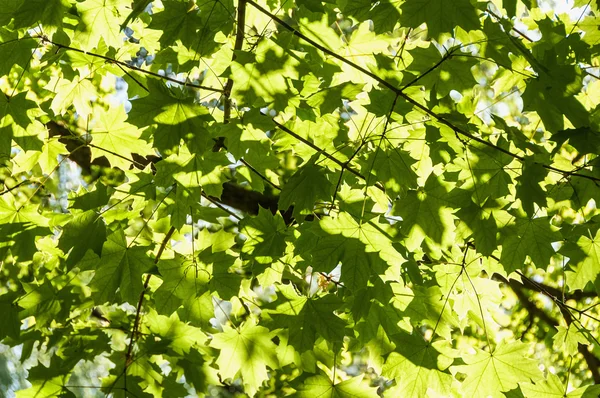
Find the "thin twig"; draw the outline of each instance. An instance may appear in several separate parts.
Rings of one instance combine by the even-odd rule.
[[[511,29],[522,37],[530,42],[533,42],[533,40],[524,33],[518,29],[514,27],[515,26],[511,24]],[[488,9],[486,10],[489,14],[493,16],[499,21],[505,19],[500,16],[499,16],[488,7]]]
[[[399,90],[402,92],[420,80],[440,66],[443,63],[447,60],[451,58],[453,54],[453,51],[449,51],[451,52],[446,53],[437,63],[424,72],[408,83],[403,87]]]
[[[141,310],[144,300],[145,294],[149,284],[152,274],[148,273],[146,277],[140,297],[138,301],[134,323],[131,333],[129,346],[126,355],[126,360],[124,368],[125,376],[126,376],[127,367],[132,363],[133,357],[132,352],[135,341],[135,337],[137,334],[137,329],[138,329],[141,316]],[[154,262],[156,265],[159,261],[169,241],[175,230],[175,226],[172,226],[167,233],[164,238],[159,249],[155,258]]]
[[[118,65],[155,77],[175,83],[188,87],[207,90],[215,92],[223,92],[223,90],[211,87],[209,87],[197,84],[191,82],[183,81],[140,68],[122,61],[102,55],[90,52],[75,48],[51,41],[47,37],[41,36],[35,38],[41,39],[43,42],[51,44],[59,48],[80,53],[105,60],[106,62]]]
[[[349,162],[343,162],[333,156],[316,145],[304,138],[295,133],[291,130],[282,124],[278,122],[273,119],[273,121],[278,128],[305,144],[332,161],[344,169],[348,170],[351,173],[365,181],[367,180],[363,175],[351,167],[347,163]],[[378,182],[375,186],[382,191],[385,192],[385,189]]]
[[[243,220],[242,219],[242,218],[225,207],[223,204],[219,202],[217,198],[212,197],[206,194],[205,194],[202,190],[201,195],[203,197],[214,205],[239,221]]]
[[[5,189],[5,190],[0,192],[0,196],[1,196],[8,193],[22,185],[28,183],[32,182],[28,180],[25,180],[20,182],[14,186],[10,188]],[[6,184],[5,185],[6,187]]]
[[[240,162],[241,162],[253,172],[259,176],[259,177],[270,185],[274,188],[280,191],[281,187],[268,179],[268,178],[261,173],[255,168],[247,162],[244,158],[240,158]]]

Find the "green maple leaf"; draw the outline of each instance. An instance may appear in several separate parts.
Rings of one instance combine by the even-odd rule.
[[[260,263],[269,263],[283,255],[286,247],[287,228],[283,219],[279,213],[273,215],[267,210],[260,207],[258,216],[252,217],[248,217],[241,223],[241,232],[248,237],[241,251]]]
[[[220,298],[227,300],[239,294],[242,278],[239,273],[229,271],[238,259],[219,247],[218,239],[214,240],[215,235],[223,236],[223,234],[200,234],[205,236],[199,238],[202,243],[202,247],[206,247],[197,257],[198,262],[187,260],[178,255],[175,259],[158,262],[158,268],[163,279],[163,283],[157,290],[154,295],[157,310],[162,314],[170,315],[174,312],[183,304],[191,316],[196,319],[203,314],[209,314],[213,312],[212,303],[208,309],[202,301],[197,299],[206,291],[218,293]]]
[[[218,383],[218,379],[213,374],[215,370],[209,367],[207,362],[201,354],[195,349],[191,349],[189,353],[187,354],[177,362],[177,365],[182,368],[187,382],[194,386],[195,390],[198,392],[206,391],[208,385],[214,385]]]
[[[487,323],[493,322],[494,312],[486,310],[486,308],[494,308],[501,304],[503,294],[500,290],[499,283],[490,279],[473,276],[468,277],[466,272],[462,274],[457,278],[459,271],[455,268],[452,278],[458,282],[455,285],[456,290],[452,308],[457,315],[460,322],[464,324],[467,317],[480,325]],[[446,288],[450,291],[450,285]]]
[[[446,342],[442,340],[432,343],[426,341],[414,331],[412,335],[402,333],[393,336],[392,340],[396,343],[398,349],[389,355],[382,370],[382,375],[391,379],[396,379],[397,383],[394,390],[407,396],[427,396],[427,390],[431,389],[441,395],[451,393],[452,375],[445,370],[453,363],[453,358],[447,356],[438,351],[437,347],[442,348]]]
[[[159,336],[161,341],[160,343],[164,348],[167,347],[176,353],[181,355],[188,354],[194,346],[203,346],[207,340],[207,335],[203,333],[200,329],[190,326],[179,320],[179,316],[175,313],[168,317],[158,314],[156,311],[152,310],[144,316],[145,324],[153,334]]]
[[[31,204],[20,205],[12,194],[8,193],[0,197],[0,257],[2,260],[9,250],[16,257],[23,261],[30,259],[37,250],[35,244],[36,237],[47,233],[49,224],[47,219],[38,213],[35,205]]]
[[[19,32],[12,32],[4,28],[0,28],[0,76],[8,75],[14,65],[19,65],[24,70],[31,60],[33,51],[38,46],[36,42],[33,38],[27,36],[19,37]]]
[[[240,99],[242,105],[252,105],[261,104],[274,106],[277,110],[285,104],[276,104],[276,98],[283,99],[286,92],[287,84],[286,80],[281,74],[276,71],[272,71],[269,73],[263,73],[257,68],[256,63],[249,62],[242,64],[235,61],[230,66],[231,72],[231,76],[235,76],[237,84],[234,87],[233,95]],[[291,74],[296,74],[293,69],[289,68]],[[283,61],[276,61],[278,65]]]
[[[0,10],[0,26],[7,26],[11,21],[12,17],[14,13],[18,8],[21,4],[21,0],[3,0],[2,4],[2,8]]]
[[[357,239],[339,235],[331,235],[314,225],[311,229],[304,231],[294,246],[298,254],[309,261],[314,271],[329,272],[341,263],[341,271],[340,282],[353,291],[358,290],[366,286],[373,269],[380,269],[384,267],[381,260],[373,253],[368,253],[365,245]]]
[[[588,127],[582,127],[582,128],[562,130],[552,135],[551,140],[556,142],[558,144],[552,152],[556,154],[559,150],[566,142],[577,150],[581,155],[590,154],[595,154],[600,152],[600,146],[598,143],[598,138],[600,138],[600,132],[599,132]]]
[[[568,392],[565,391],[565,382],[559,378],[556,374],[548,373],[546,380],[537,381],[536,383],[526,382],[519,383],[520,388],[525,397],[539,397],[550,398],[554,397],[559,398],[592,398],[597,397],[600,392],[600,386],[597,385],[593,386],[584,386]]]
[[[0,341],[6,337],[9,337],[16,340],[19,339],[21,322],[19,316],[19,307],[15,302],[18,297],[18,295],[14,293],[9,293],[0,295],[0,310],[5,316],[5,320],[0,325]]]
[[[140,371],[135,368],[140,368],[139,359],[131,366],[127,370],[128,374],[126,379],[123,375],[126,371],[121,363],[124,361],[119,361],[115,358],[113,363],[120,364],[113,369],[109,376],[102,379],[102,386],[101,391],[108,395],[109,393],[116,398],[131,398],[132,396],[138,398],[153,398],[154,394],[144,391],[149,383],[147,379],[150,379],[149,370],[156,374],[154,369],[150,367],[151,364],[145,363],[146,366]]]
[[[393,297],[389,302],[393,305],[393,307],[399,310],[401,315],[409,320],[410,324],[403,327],[407,330],[411,330],[414,326],[418,327],[424,324],[433,327],[437,325],[435,330],[437,334],[448,340],[451,339],[452,330],[459,327],[459,321],[457,316],[453,313],[444,309],[443,297],[446,296],[438,286],[424,287],[416,286],[411,289],[407,286],[402,286],[398,283],[392,283]]]
[[[49,90],[55,93],[55,95],[50,106],[55,115],[64,115],[67,111],[73,105],[78,115],[85,119],[91,114],[93,110],[90,98],[94,98],[98,96],[96,88],[89,79],[78,76],[76,76],[71,80],[53,76],[46,87]]]
[[[70,208],[87,211],[88,210],[96,209],[107,204],[110,198],[110,189],[102,183],[98,182],[93,186],[89,187],[89,189],[82,188],[69,200],[71,201]]]
[[[198,264],[186,259],[181,254],[172,259],[158,261],[158,269],[163,280],[159,288],[154,292],[153,297],[156,303],[156,309],[159,314],[169,316],[179,308],[187,298],[196,298],[202,294],[208,281],[208,272],[202,264]]]
[[[238,106],[242,104],[253,108],[262,104],[271,106],[274,110],[283,110],[290,104],[288,98],[290,89],[294,94],[298,94],[291,82],[300,78],[296,67],[299,63],[296,57],[275,41],[269,40],[259,41],[254,52],[237,52],[237,59],[231,63],[228,73],[236,82],[233,87],[232,96],[238,99]]]
[[[129,23],[135,21],[145,10],[152,0],[133,0],[131,11],[128,15],[124,22],[120,25],[121,30],[125,29]]]
[[[308,98],[307,103],[310,107],[320,109],[320,115],[332,112],[343,105],[342,99],[352,100],[356,99],[356,95],[361,93],[364,86],[364,84],[356,84],[347,82],[339,85],[324,88],[315,93],[311,94]]]
[[[76,355],[65,355],[65,359],[58,356],[53,356],[48,367],[40,362],[37,366],[30,368],[28,376],[28,380],[33,383],[36,381],[44,381],[48,384],[53,384],[52,379],[56,380],[57,377],[63,377],[63,387],[70,373],[79,360]],[[70,347],[64,349],[64,354],[72,354],[75,352],[68,352],[72,348]],[[54,396],[53,394],[48,396]]]
[[[179,39],[186,48],[193,49],[203,56],[207,56],[219,49],[219,43],[212,39],[218,31],[226,35],[232,32],[235,12],[232,0],[218,1],[207,1],[195,3],[190,3],[168,0],[162,2],[164,9],[153,14],[149,28],[159,30],[163,32],[160,38],[161,47],[166,47],[173,44]]]
[[[557,232],[556,228],[550,224],[550,220],[546,217],[540,217],[532,219],[517,219],[514,229],[504,240],[502,244],[502,253],[500,261],[508,273],[523,268],[527,254],[538,268],[544,268],[550,263],[550,259],[555,253],[552,243],[562,240],[561,234]]]
[[[513,396],[589,397],[598,395],[598,387],[587,385],[582,347],[588,349],[598,316],[591,294],[600,287],[600,218],[593,204],[599,196],[600,81],[595,78],[600,36],[597,1],[575,0],[575,6],[588,7],[584,16],[543,13],[535,0],[504,0],[488,11],[485,0],[315,0],[246,2],[231,0],[0,0],[0,315],[0,343],[22,347],[14,372],[30,357],[45,363],[31,367],[23,396],[72,396],[86,392],[86,368],[109,367],[99,391],[117,397],[172,397],[220,392],[311,397]],[[536,361],[553,364],[557,373],[543,376],[516,337],[523,331],[515,301],[501,298],[514,287],[489,278],[520,270],[539,279],[533,290],[567,285],[566,298],[588,315],[581,329],[563,326],[542,342],[539,333],[523,333],[526,344],[536,344]],[[541,331],[544,320],[533,316],[531,331]],[[566,383],[587,386],[567,393]],[[340,174],[340,164],[358,172]],[[561,311],[544,309],[559,321]],[[93,316],[101,309],[106,319]]]
[[[418,80],[415,84],[424,86],[428,88],[435,88],[438,98],[442,98],[447,96],[451,90],[456,90],[461,92],[468,91],[475,86],[476,81],[470,69],[477,64],[477,60],[468,53],[464,53],[455,47],[447,50],[442,54],[436,46],[431,45],[426,48],[419,47],[409,52],[413,59],[406,69],[407,72],[403,80],[404,85],[411,83],[418,78]]]
[[[113,69],[110,64],[107,64],[105,59],[90,55],[90,53],[69,52],[65,54],[68,58],[71,64],[72,68],[81,74],[89,73],[90,70],[100,72],[105,71],[114,71],[121,70],[117,68]],[[113,50],[109,49],[103,39],[100,38],[93,50],[94,55],[109,56],[113,55]]]
[[[61,311],[61,299],[53,288],[49,283],[43,283],[38,285],[22,283],[25,293],[18,301],[18,305],[24,309],[19,315],[23,318],[30,316],[35,316],[38,327],[49,326]]]
[[[373,253],[365,253],[365,248],[360,243],[347,238],[341,238],[345,240],[344,245],[343,253],[340,257],[341,269],[340,281],[352,291],[356,291],[367,285],[367,283],[372,274],[376,272],[383,272],[387,266],[383,260]],[[317,255],[312,258],[319,264],[319,259]],[[326,243],[322,240],[319,243],[324,246]],[[321,267],[314,267],[313,270],[319,270]],[[331,268],[326,271],[331,271]]]
[[[516,193],[517,191],[516,197],[520,199],[523,208],[529,216],[534,216],[534,203],[538,204],[542,208],[546,206],[547,194],[540,185],[540,182],[543,182],[548,172],[538,163],[526,162],[523,166],[521,176],[517,178]]]
[[[160,276],[163,280],[159,288],[154,292],[153,296],[156,311],[161,315],[171,316],[176,310],[182,320],[189,322],[195,326],[204,328],[209,327],[209,321],[214,315],[214,311],[211,292],[206,290],[211,274],[207,264],[194,262],[180,255],[176,255],[173,259],[159,260],[158,267]]]
[[[505,169],[514,160],[511,156],[488,147],[472,145],[463,157],[458,158],[452,162],[461,168],[460,179],[472,179],[473,188],[479,204],[483,204],[487,198],[497,198],[505,196],[510,193],[509,187],[513,182],[511,177]],[[500,140],[499,144],[506,149],[508,149],[508,143]]]
[[[146,247],[137,246],[131,247],[127,244],[124,232],[120,229],[108,236],[107,240],[103,246],[99,266],[96,271],[93,279],[91,285],[95,292],[95,300],[98,304],[102,304],[106,302],[113,302],[118,289],[122,300],[133,304],[139,300],[139,296],[143,289],[142,274],[147,271],[152,267],[152,262],[146,253],[147,249]]]
[[[557,326],[558,332],[553,337],[554,342],[553,345],[554,349],[559,352],[563,352],[567,355],[571,356],[575,355],[579,352],[578,347],[579,344],[589,345],[590,343],[583,333],[572,324],[567,327],[561,325]]]
[[[178,313],[182,319],[190,323],[191,325],[202,328],[206,330],[211,327],[210,320],[215,317],[214,308],[213,297],[210,292],[206,292],[200,296],[190,295],[183,301],[182,306],[178,311]]]
[[[376,175],[378,181],[382,182],[385,188],[397,195],[409,189],[413,189],[417,188],[417,176],[412,167],[417,162],[406,152],[397,148],[392,148],[385,150],[379,148],[367,158],[365,162],[365,166],[361,167],[363,174],[372,168],[372,172]]]
[[[385,234],[385,227],[374,220],[364,223],[359,223],[347,213],[342,212],[337,218],[329,217],[325,218],[317,225],[313,225],[301,231],[302,234],[295,244],[296,253],[309,261],[315,271],[329,272],[341,262],[341,281],[352,290],[358,290],[366,285],[372,272],[384,272],[386,262],[393,262],[399,264],[405,261],[401,254],[393,247],[391,237]]]
[[[296,396],[302,398],[311,398],[315,397],[324,398],[377,398],[378,396],[376,389],[363,382],[364,375],[356,376],[338,383],[334,383],[329,377],[322,375],[318,375],[307,378],[297,389]]]
[[[497,234],[498,230],[496,222],[491,211],[488,211],[472,202],[468,207],[465,207],[456,212],[456,216],[462,221],[461,226],[467,226],[463,232],[466,239],[472,237],[478,252],[484,255],[491,255],[497,248]],[[461,227],[456,230],[462,231]]]
[[[160,162],[157,166],[157,171],[155,179],[156,183],[161,186],[169,186],[175,181],[179,183],[184,189],[200,187],[208,195],[219,197],[223,190],[222,185],[223,183],[222,176],[230,163],[224,152],[208,152],[204,154],[190,153],[187,147],[182,147],[178,154],[174,154]]]
[[[473,398],[504,397],[502,393],[516,388],[519,382],[539,381],[543,378],[542,373],[539,369],[536,362],[526,356],[528,350],[527,345],[518,341],[510,343],[500,343],[492,353],[478,350],[476,354],[463,356],[465,365],[452,366],[451,371],[464,373],[467,377],[462,383],[462,392]]]
[[[329,217],[323,219],[319,224],[323,234],[328,234],[335,235],[340,234],[344,237],[357,239],[364,244],[366,248],[366,252],[373,252],[378,253],[381,258],[388,262],[404,262],[402,255],[392,246],[393,232],[386,224],[378,222],[375,218],[366,222],[363,220],[359,222],[347,212],[340,212],[337,218]]]
[[[168,205],[168,210],[171,216],[171,225],[179,230],[188,222],[188,215],[193,214],[194,210],[198,207],[198,200],[201,196],[201,188],[197,187],[191,188],[186,188],[176,183],[175,191],[176,189],[175,197],[172,204]],[[167,186],[174,181],[172,181],[172,174],[163,172],[169,168],[162,168],[167,165],[166,163],[157,168],[157,175],[154,180],[158,186]],[[166,181],[162,181],[161,176],[166,176]]]
[[[65,254],[68,254],[67,261],[67,265],[71,267],[75,266],[84,256],[89,249],[98,255],[101,254],[102,247],[106,239],[106,225],[103,219],[94,211],[89,210],[82,213],[74,214],[72,219],[63,227],[63,231],[59,239],[58,246]]]
[[[108,109],[100,108],[95,108],[94,115],[96,117],[91,131],[93,147],[91,145],[92,160],[104,156],[110,162],[111,166],[119,169],[126,170],[132,165],[132,153],[142,156],[153,155],[155,154],[150,145],[140,138],[142,132],[133,125],[126,122],[127,116],[122,106],[113,106]]]
[[[386,116],[390,114],[391,106],[395,99],[396,94],[388,90],[378,90],[374,89],[369,92],[369,97],[370,103],[365,107],[368,111],[378,116]],[[403,100],[397,100],[391,114],[391,120],[401,122],[404,120],[404,116],[413,109],[413,105]]]
[[[592,199],[599,197],[600,193],[600,185],[597,181],[584,178],[577,178],[570,181],[570,186],[572,187],[573,191],[571,198],[574,207],[583,207]],[[600,170],[596,168],[590,172],[586,170],[582,170],[581,174],[591,176],[597,178],[600,176]]]
[[[576,241],[568,240],[563,248],[562,247],[560,252],[571,258],[572,270],[567,271],[567,283],[571,290],[584,289],[589,282],[593,282],[600,273],[600,229],[597,229],[594,236],[592,230],[588,230],[580,235],[575,237]]]
[[[380,340],[381,330],[386,338],[399,333],[403,330],[398,325],[402,322],[402,318],[395,307],[388,305],[384,305],[378,300],[373,299],[365,302],[359,302],[360,299],[366,296],[376,294],[372,291],[376,288],[371,287],[362,290],[363,294],[357,292],[355,305],[353,307],[353,314],[357,319],[362,313],[355,310],[367,312],[360,321],[357,322],[354,328],[358,335],[359,342],[366,345],[374,340]]]
[[[455,206],[450,185],[441,179],[432,174],[428,178],[423,188],[409,191],[405,197],[395,202],[391,213],[402,217],[402,231],[409,239],[407,247],[417,247],[424,239],[443,246],[450,245],[454,238],[454,218],[451,206]],[[453,189],[461,192],[458,188]]]
[[[393,0],[385,0],[374,3],[370,0],[354,0],[345,2],[342,11],[344,15],[352,16],[358,20],[365,20],[369,19],[373,21],[374,25],[374,31],[377,33],[381,33],[391,31],[395,26],[400,18],[399,5],[403,3],[403,1]]]
[[[28,398],[51,397],[56,397],[63,396],[67,393],[73,394],[69,390],[64,387],[71,375],[61,375],[49,379],[33,381],[31,387],[23,390],[19,390],[16,395],[17,398]]]
[[[238,159],[242,158],[255,152],[264,156],[264,152],[270,148],[265,144],[270,140],[265,132],[274,128],[274,124],[263,129],[261,126],[255,126],[249,122],[252,117],[251,112],[245,112],[243,120],[231,120],[228,124],[219,126],[218,135],[226,138],[226,146],[228,151]],[[270,120],[266,118],[261,117],[262,120]],[[255,167],[255,162],[250,163]]]
[[[519,54],[520,52],[519,42],[514,40],[510,37],[510,33],[506,32],[502,27],[503,26],[495,21],[490,17],[485,19],[483,26],[483,31],[488,39],[487,41],[481,43],[481,50],[482,54],[492,59],[495,59],[505,65],[511,65],[511,60],[508,54]]]
[[[200,155],[208,148],[212,140],[205,124],[212,119],[208,109],[195,103],[193,99],[186,96],[177,89],[170,89],[158,81],[151,79],[148,82],[149,95],[143,98],[132,101],[132,107],[127,121],[141,128],[157,125],[153,136],[153,146],[159,150],[169,152],[178,149],[181,139],[185,140],[191,152]]]
[[[245,321],[238,330],[225,325],[224,332],[215,334],[209,346],[220,349],[216,362],[219,367],[219,372],[223,379],[235,379],[238,374],[241,376],[247,393],[252,396],[268,377],[267,368],[276,369],[280,366],[275,351],[277,347],[271,340],[269,329],[254,324],[250,321]]]
[[[580,92],[583,82],[583,76],[580,68],[573,65],[558,65],[549,52],[547,53],[543,65],[538,67],[539,77],[529,83],[522,97],[525,111],[533,110],[537,112],[547,130],[554,133],[564,129],[564,116],[568,119],[575,128],[584,128],[589,125],[589,113],[574,94]]]
[[[66,155],[68,152],[64,145],[56,138],[51,138],[46,140],[40,150],[35,149],[35,150],[20,152],[13,159],[14,164],[13,173],[17,174],[18,173],[27,172],[37,167],[41,169],[43,173],[50,175],[55,171],[62,156]]]
[[[13,15],[16,28],[28,28],[40,24],[49,28],[45,33],[52,33],[58,28],[62,27],[64,14],[72,6],[68,0],[29,0],[27,1],[22,1],[19,7]]]
[[[10,158],[12,143],[13,138],[17,144],[25,151],[32,150],[41,151],[43,144],[39,138],[40,134],[33,119],[39,115],[39,108],[35,102],[27,99],[27,93],[23,92],[11,97],[4,95],[0,95],[0,160],[4,158]]]
[[[84,2],[77,3],[77,7],[81,20],[78,32],[74,39],[81,44],[82,48],[89,50],[97,46],[100,38],[104,39],[106,44],[115,48],[120,48],[123,44],[123,39],[124,35],[121,34],[120,19],[121,14],[125,12],[125,8],[122,2],[118,0],[88,0]]]
[[[228,300],[239,294],[242,278],[239,273],[230,271],[230,267],[236,262],[237,258],[223,251],[211,253],[212,248],[207,248],[198,256],[199,260],[208,265],[207,270],[210,275],[210,279],[208,283],[208,287],[211,292],[217,292],[222,299]]]
[[[290,285],[281,285],[278,290],[283,297],[272,305],[273,310],[269,310],[269,314],[273,319],[273,327],[287,329],[289,336],[288,342],[300,353],[313,349],[316,340],[320,336],[335,344],[340,344],[345,334],[346,323],[333,313],[342,305],[341,300],[334,295],[330,294],[319,298],[311,298],[298,295]]]
[[[231,16],[235,15],[236,11],[233,0],[212,0],[212,1],[197,2],[198,12],[200,17],[201,35],[200,41],[194,44],[202,56],[207,56],[220,49],[219,42],[212,38],[216,35],[228,35],[233,32],[235,19]]]
[[[164,32],[160,38],[160,43],[162,47],[166,47],[174,43],[177,39],[181,40],[183,44],[190,47],[196,44],[192,39],[197,36],[197,31],[202,26],[200,17],[198,12],[194,12],[186,2],[171,0],[167,0],[162,2],[164,9],[153,14],[151,23],[148,28]]]
[[[437,39],[441,33],[451,33],[457,25],[467,31],[480,28],[480,23],[476,12],[469,0],[459,0],[450,2],[442,0],[413,0],[404,2],[400,7],[402,12],[400,19],[402,26],[417,28],[423,23],[427,23],[428,31],[430,37]]]
[[[279,199],[278,206],[281,210],[285,210],[294,205],[293,213],[296,218],[303,214],[309,214],[313,212],[317,201],[326,201],[331,199],[333,185],[327,177],[326,169],[315,164],[319,156],[318,153],[312,157],[310,161],[298,169],[283,187]]]

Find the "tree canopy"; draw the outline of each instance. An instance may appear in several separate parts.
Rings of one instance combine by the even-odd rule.
[[[597,397],[600,393],[600,299],[600,184],[600,15],[597,1],[475,0],[0,0],[0,340],[5,348],[0,367],[17,366],[27,377],[0,378],[0,391],[17,390],[17,397],[138,397],[233,396],[362,397]]]

